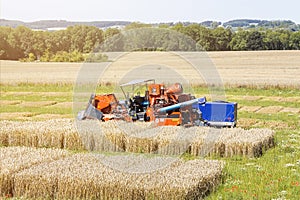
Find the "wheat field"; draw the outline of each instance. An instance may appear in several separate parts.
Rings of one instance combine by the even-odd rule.
[[[73,120],[72,105],[73,85],[81,68],[90,69],[85,78],[95,81],[123,82],[132,78],[157,78],[159,82],[168,75],[170,81],[186,81],[191,83],[195,79],[199,85],[206,85],[205,81],[188,62],[173,52],[133,52],[117,58],[118,52],[110,55],[111,62],[105,64],[59,63],[24,63],[12,61],[1,61],[0,134],[0,198],[33,199],[186,199],[201,199],[206,197],[214,199],[231,199],[238,198],[251,199],[256,197],[277,199],[282,198],[281,191],[285,187],[286,199],[294,199],[299,195],[297,169],[299,162],[299,128],[300,100],[299,96],[300,80],[300,51],[259,51],[255,52],[210,52],[201,55],[208,55],[213,66],[223,82],[230,90],[226,96],[229,100],[238,102],[238,129],[214,129],[206,127],[194,127],[187,129],[180,127],[156,127],[149,123],[128,124],[124,122],[116,122],[100,123],[93,121],[77,122]],[[223,161],[202,159],[215,158],[226,161],[226,168]],[[109,69],[101,69],[109,63]],[[194,160],[185,161],[182,157]],[[202,96],[208,93],[196,93]],[[96,76],[100,71],[101,77]]]
[[[86,63],[22,63],[15,61],[1,61],[1,83],[32,82],[39,82],[48,83],[63,82],[74,83],[81,68],[85,68],[89,70],[85,79],[89,79],[94,81],[100,79],[101,81],[120,82],[124,77],[137,79],[142,78],[155,78],[159,80],[168,78],[172,81],[179,77],[190,82],[197,81],[198,84],[206,84],[205,75],[211,73],[206,67],[215,68],[214,72],[218,73],[224,85],[277,85],[300,86],[300,81],[298,77],[300,77],[300,51],[250,51],[248,52],[201,52],[199,56],[205,58],[203,61],[199,60],[200,75],[190,63],[186,59],[181,57],[175,52],[135,52],[123,54],[109,53],[111,63],[90,64]],[[94,77],[95,73],[99,75],[98,77]],[[145,70],[148,72],[140,73]]]

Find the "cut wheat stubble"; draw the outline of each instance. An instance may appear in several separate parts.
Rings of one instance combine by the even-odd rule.
[[[27,147],[5,147],[0,149],[0,196],[13,196],[14,180],[15,174],[23,170],[42,163],[47,163],[69,155],[68,151],[57,149],[45,149],[43,148],[39,149]]]
[[[157,165],[167,162],[165,157],[156,157],[155,159],[144,156],[129,155],[123,156],[106,156],[98,154],[78,154],[51,163],[46,166],[42,164],[25,170],[17,174],[15,178],[15,186],[16,196],[21,196],[31,198],[38,198],[46,196],[57,199],[188,199],[203,198],[219,184],[224,163],[217,161],[200,160],[186,161],[178,159],[163,168],[157,170]],[[109,167],[114,162],[121,163],[131,167],[132,172],[127,172]],[[153,166],[153,171],[143,173],[143,169],[149,170]]]

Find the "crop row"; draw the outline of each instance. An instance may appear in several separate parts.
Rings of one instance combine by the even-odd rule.
[[[255,129],[245,130],[241,128],[219,129],[204,127],[193,127],[189,128],[179,127],[156,127],[150,123],[129,123],[121,121],[111,121],[104,123],[92,120],[82,121],[65,120],[52,120],[36,122],[24,122],[0,121],[0,145],[5,146],[53,147],[62,149],[100,151],[108,151],[113,152],[120,151],[140,153],[150,153],[168,155],[180,155],[186,152],[196,156],[204,156],[214,154],[221,156],[228,157],[238,155],[252,157],[257,157],[262,155],[263,151],[268,149],[274,146],[274,131],[267,129]]]
[[[207,160],[200,160],[184,161],[177,158],[171,157],[136,155],[108,155],[89,153],[82,153],[70,155],[66,152],[62,150],[40,149],[25,147],[5,147],[0,149],[0,166],[1,190],[0,197],[15,197],[39,199],[150,199],[197,199],[202,198],[212,191],[220,182],[224,163],[219,161]]]

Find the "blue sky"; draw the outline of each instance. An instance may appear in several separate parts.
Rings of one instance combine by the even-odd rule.
[[[1,6],[0,18],[15,20],[21,20],[27,22],[41,20],[58,20],[81,21],[96,21],[113,20],[138,21],[147,23],[160,22],[174,22],[183,21],[200,22],[208,20],[220,21],[224,22],[233,19],[258,19],[277,20],[288,19],[300,24],[300,11],[299,13],[300,4],[300,0],[168,0],[85,0],[0,0],[0,8]]]

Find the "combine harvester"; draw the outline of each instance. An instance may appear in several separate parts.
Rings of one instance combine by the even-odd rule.
[[[92,94],[87,107],[85,110],[78,113],[78,119],[82,120],[87,119],[96,119],[104,121],[113,120],[138,121],[153,122],[159,126],[179,126],[179,125],[187,127],[194,126],[234,127],[236,126],[237,116],[237,103],[220,101],[216,102],[207,102],[205,97],[197,98],[189,94],[183,93],[183,87],[179,82],[167,88],[164,84],[157,84],[153,78],[148,80],[136,80],[120,85],[122,91],[125,97],[124,101],[118,101],[114,94],[108,94],[98,95]],[[143,97],[139,92],[135,92],[136,87],[140,88],[145,86],[145,92]],[[132,92],[125,92],[125,88],[131,87]]]

